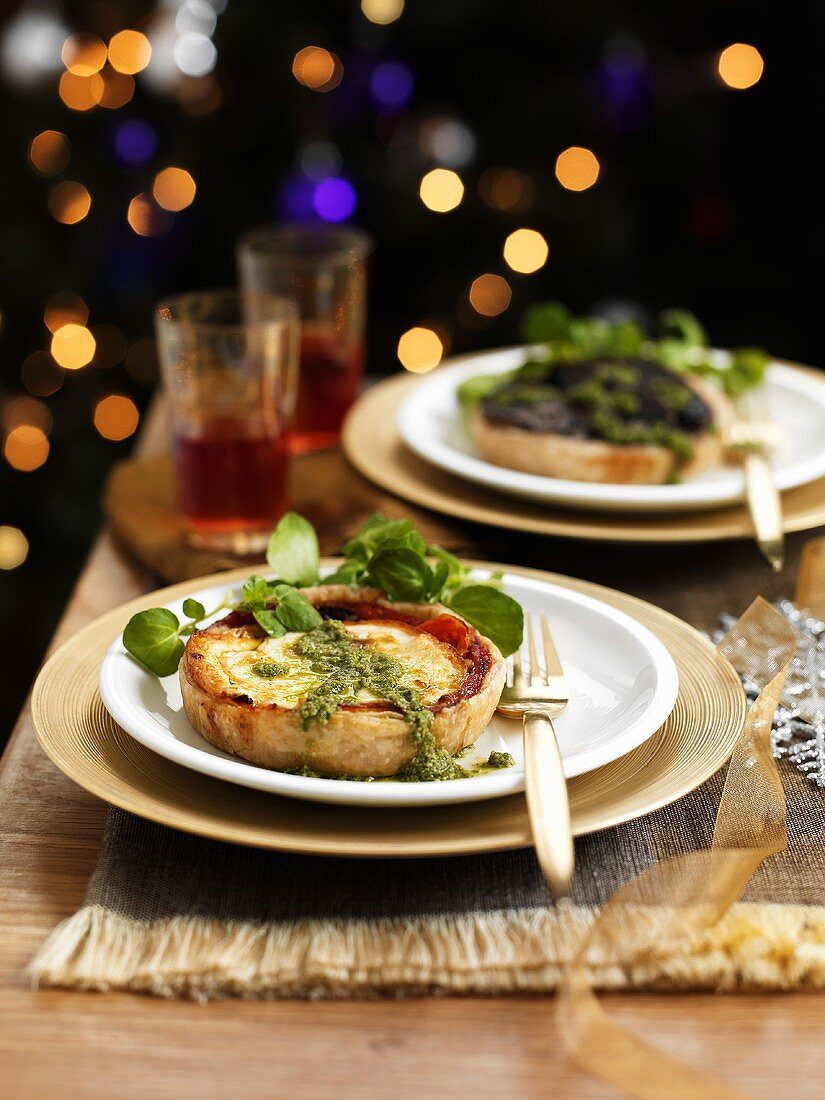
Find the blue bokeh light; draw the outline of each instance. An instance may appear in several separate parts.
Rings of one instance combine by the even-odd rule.
[[[354,189],[348,181],[340,177],[332,176],[316,184],[312,197],[312,205],[316,214],[325,221],[338,222],[345,220],[352,215],[356,207],[357,197]]]
[[[404,106],[411,97],[414,83],[412,74],[409,68],[401,62],[393,61],[385,61],[378,65],[373,72],[370,79],[370,91],[373,98],[380,107],[397,107]]]
[[[119,158],[124,162],[130,165],[141,165],[150,161],[156,152],[158,145],[158,139],[155,130],[148,122],[137,119],[122,122],[116,129],[114,139],[115,150]]]

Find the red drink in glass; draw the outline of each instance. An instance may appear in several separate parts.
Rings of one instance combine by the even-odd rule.
[[[334,445],[339,441],[341,426],[345,415],[357,396],[363,368],[363,345],[361,341],[337,335],[334,330],[319,326],[305,325],[302,332],[297,400],[290,437],[290,449],[296,454],[322,447]]]
[[[286,510],[287,498],[287,452],[285,435],[281,430],[267,431],[265,424],[244,417],[221,417],[176,434],[174,442],[177,462],[178,493],[181,508],[194,540],[253,535],[257,532],[269,533]]]

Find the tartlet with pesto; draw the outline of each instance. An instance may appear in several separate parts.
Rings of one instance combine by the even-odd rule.
[[[501,587],[500,575],[478,578],[451,553],[426,543],[409,520],[374,515],[342,549],[343,560],[335,571],[321,579],[317,536],[307,519],[289,512],[273,532],[266,557],[272,576],[251,575],[244,584],[240,599],[230,591],[219,607],[208,611],[193,598],[183,601],[184,623],[169,608],[152,608],[134,615],[123,632],[124,647],[156,676],[179,676],[184,709],[193,727],[214,746],[263,767],[305,775],[349,779],[451,780],[473,775],[456,758],[479,738],[495,711],[506,677],[505,658],[522,642],[523,610]],[[494,752],[484,767],[513,766],[510,754]]]
[[[525,334],[533,341],[541,340],[522,367],[502,375],[487,375],[466,380],[458,390],[469,432],[481,457],[494,464],[550,478],[617,484],[660,484],[686,479],[725,461],[727,429],[735,417],[731,396],[761,382],[768,355],[758,349],[738,349],[722,365],[709,351],[704,331],[693,316],[673,309],[662,316],[660,339],[646,338],[635,323],[572,318],[563,306],[553,303],[528,313]]]
[[[179,671],[184,707],[193,727],[215,746],[264,767],[307,774],[434,779],[458,777],[463,770],[453,756],[474,743],[492,718],[505,681],[505,662],[496,645],[442,605],[389,602],[379,589],[325,584],[300,591],[323,620],[310,630],[270,637],[248,612],[238,611],[189,637]]]

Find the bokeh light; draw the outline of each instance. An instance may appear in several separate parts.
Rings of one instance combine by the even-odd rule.
[[[106,62],[107,56],[107,50],[103,41],[94,34],[81,33],[70,36],[64,43],[61,55],[68,72],[74,75],[82,77],[89,77],[101,70]]]
[[[202,33],[185,33],[178,38],[174,46],[173,53],[174,62],[180,71],[186,75],[196,77],[204,76],[213,70],[217,61],[217,50],[214,44],[208,36]]]
[[[120,159],[129,165],[139,165],[144,164],[151,160],[157,150],[158,140],[154,127],[149,123],[140,119],[130,119],[121,123],[114,132],[114,142],[115,150]]]
[[[361,11],[370,22],[381,25],[387,25],[397,20],[404,11],[404,0],[361,0]]]
[[[302,172],[311,180],[318,181],[337,173],[342,164],[341,154],[337,147],[331,142],[319,139],[308,142],[300,151],[298,159]]]
[[[36,396],[45,397],[51,396],[62,387],[65,375],[62,369],[58,366],[47,352],[43,350],[38,350],[27,356],[24,361],[21,370],[21,380],[28,392]]]
[[[191,174],[184,169],[177,167],[169,167],[159,172],[155,177],[153,184],[153,195],[155,200],[164,210],[176,212],[184,209],[193,202],[196,192],[196,184]]]
[[[531,274],[543,267],[547,260],[549,252],[549,247],[545,238],[540,232],[527,228],[521,228],[514,231],[506,238],[503,249],[503,255],[506,262],[511,269],[522,274]]]
[[[126,29],[115,34],[109,42],[108,53],[109,62],[114,70],[122,74],[134,75],[146,68],[151,58],[152,49],[148,39],[144,34],[134,30]]]
[[[81,76],[66,70],[61,76],[58,87],[58,94],[65,105],[73,111],[84,112],[98,106],[104,89],[104,81],[98,72],[90,76]]]
[[[2,427],[7,432],[22,424],[26,424],[40,428],[47,436],[53,427],[53,416],[44,402],[33,397],[24,395],[13,398],[5,403],[2,410]]]
[[[459,175],[454,171],[444,168],[435,168],[425,174],[421,181],[419,191],[420,197],[425,206],[433,212],[448,212],[460,205],[464,195],[464,185]]]
[[[143,385],[151,385],[158,379],[158,368],[157,351],[155,341],[151,339],[141,339],[132,344],[127,354],[125,362],[125,369],[130,376]]]
[[[397,353],[400,362],[405,369],[414,373],[424,373],[436,367],[440,363],[444,349],[442,340],[434,330],[426,327],[413,327],[402,334],[398,342]]]
[[[131,199],[127,212],[127,221],[131,229],[139,236],[148,237],[158,236],[168,229],[172,221],[171,215],[157,204],[149,192],[143,192]]]
[[[312,204],[314,212],[325,221],[340,222],[350,217],[355,209],[357,199],[355,191],[351,184],[345,179],[333,176],[318,182],[313,190],[312,199]]]
[[[292,73],[297,81],[308,88],[321,92],[328,92],[339,85],[343,76],[343,67],[336,55],[321,47],[307,46],[296,53],[293,60]]]
[[[90,330],[83,325],[72,323],[64,325],[57,330],[52,337],[50,348],[51,354],[57,364],[68,370],[77,370],[89,364],[94,357],[96,346],[94,338]]]
[[[60,291],[52,296],[49,300],[44,311],[44,322],[49,331],[53,334],[60,328],[67,324],[72,323],[79,325],[85,325],[88,319],[89,313],[87,305],[80,296],[72,292]]]
[[[24,563],[28,555],[29,549],[28,539],[20,529],[9,525],[0,525],[0,569],[8,571],[15,569]]]
[[[139,422],[139,412],[134,402],[126,396],[113,394],[101,399],[95,407],[93,420],[95,428],[103,438],[114,441],[120,441],[129,437],[135,432]]]
[[[600,170],[600,164],[594,153],[586,147],[573,146],[564,150],[557,158],[555,166],[555,174],[560,184],[566,189],[579,192],[592,187],[597,181]]]
[[[118,72],[108,65],[99,73],[100,87],[94,82],[92,89],[99,105],[107,109],[114,110],[126,105],[134,97],[135,87],[135,82],[132,76]]]
[[[508,308],[512,296],[510,286],[503,277],[490,273],[479,276],[472,282],[469,292],[469,300],[476,312],[484,316],[491,317],[499,315]]]
[[[22,472],[31,472],[42,466],[48,458],[50,446],[47,436],[42,429],[34,425],[20,424],[9,431],[5,438],[3,448],[4,457],[11,467]]]
[[[28,154],[30,164],[40,175],[53,176],[64,170],[69,160],[70,150],[69,141],[64,133],[53,130],[47,130],[38,134],[31,142]]]
[[[178,101],[185,112],[193,116],[203,116],[216,110],[220,107],[223,100],[223,94],[218,80],[212,75],[207,75],[200,77],[182,76],[176,90],[176,94]]]
[[[419,126],[418,139],[420,148],[426,156],[440,165],[452,168],[461,168],[473,160],[477,147],[476,138],[470,129],[463,123],[454,118],[435,117],[424,120]]]
[[[65,180],[57,184],[51,189],[48,199],[48,207],[49,211],[56,221],[66,225],[76,224],[84,219],[88,214],[91,207],[91,195],[84,185],[75,181]]]
[[[413,86],[413,77],[409,68],[401,62],[389,60],[380,63],[373,72],[370,78],[370,90],[373,98],[378,105],[384,107],[397,107],[404,106],[409,100],[412,94]]]
[[[91,331],[96,343],[95,353],[91,364],[96,368],[108,369],[117,365],[125,358],[128,348],[128,343],[122,331],[114,325],[103,323],[92,326]]]
[[[483,172],[479,181],[479,189],[482,200],[488,205],[496,209],[512,213],[522,213],[534,203],[536,192],[535,186],[529,176],[522,172],[507,168],[493,167]]]
[[[754,46],[743,43],[734,43],[722,50],[718,58],[717,66],[719,75],[724,83],[733,89],[745,89],[753,86],[760,80],[764,69],[764,62],[760,53]]]

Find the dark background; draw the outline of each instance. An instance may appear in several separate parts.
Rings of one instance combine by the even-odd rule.
[[[399,19],[386,27],[369,23],[356,0],[229,0],[212,36],[219,55],[213,72],[159,92],[138,75],[134,98],[119,110],[70,111],[58,98],[59,58],[36,79],[10,75],[7,53],[31,13],[51,26],[108,36],[127,26],[156,34],[165,8],[146,3],[94,1],[5,7],[0,27],[2,84],[0,241],[0,414],[22,393],[21,369],[26,356],[50,345],[43,312],[53,293],[71,290],[88,303],[90,324],[116,325],[126,339],[121,363],[67,372],[59,391],[42,399],[52,417],[49,459],[37,471],[20,472],[0,458],[0,523],[21,528],[31,545],[26,562],[0,574],[3,637],[7,640],[0,708],[0,737],[8,730],[100,521],[99,494],[108,465],[127,454],[133,441],[105,441],[91,425],[95,403],[108,392],[128,395],[144,410],[154,382],[151,309],[165,292],[234,282],[234,240],[248,227],[299,212],[311,185],[301,170],[301,152],[311,141],[333,142],[341,161],[329,170],[351,182],[358,199],[353,219],[377,237],[370,301],[368,370],[395,372],[397,337],[413,324],[435,326],[452,352],[517,340],[519,318],[530,301],[559,297],[577,310],[630,310],[647,318],[666,305],[688,306],[702,318],[717,345],[757,344],[780,356],[819,364],[819,174],[815,166],[821,131],[822,7],[741,2],[504,2],[500,0],[410,0]],[[467,186],[463,205],[446,215],[428,211],[417,194],[421,175],[439,162],[426,147],[433,125],[446,120],[460,122],[471,133],[475,151],[456,168]],[[129,201],[166,165],[186,167],[197,183],[197,197],[159,236],[138,237],[125,221]],[[336,52],[344,68],[340,86],[324,94],[302,87],[291,74],[293,54],[310,43]],[[550,242],[550,262],[534,276],[512,275],[501,257],[503,238],[520,225],[539,229]],[[745,91],[726,88],[716,70],[719,51],[733,41],[755,44],[766,62],[760,82]],[[536,194],[527,208],[514,214],[483,201],[483,172],[497,166],[526,173]],[[589,146],[602,164],[597,184],[581,194],[565,191],[554,177],[555,157],[568,145]],[[514,291],[511,306],[496,320],[482,319],[467,306],[467,288],[484,271],[505,275]],[[368,88],[376,67],[389,59],[405,65],[413,79],[407,105],[381,113]],[[76,225],[59,225],[47,210],[48,191],[63,178],[82,181],[92,194],[91,213]],[[27,162],[33,135],[48,128],[65,132],[72,150],[68,167],[56,177],[39,176]],[[115,152],[118,128],[129,119],[148,123],[157,147],[142,163],[125,164]]]

